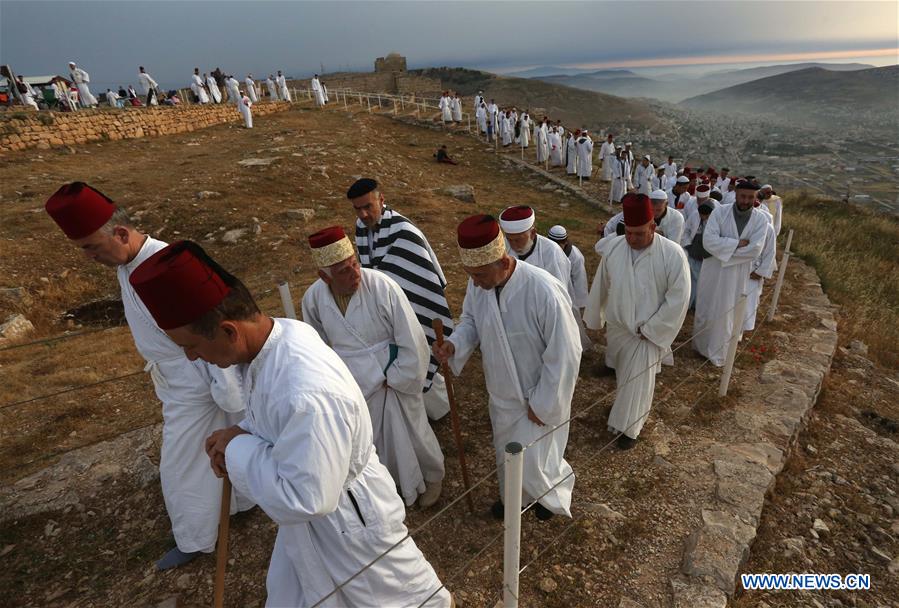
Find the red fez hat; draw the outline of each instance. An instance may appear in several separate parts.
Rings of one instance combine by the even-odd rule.
[[[516,234],[528,231],[532,228],[535,222],[535,212],[531,207],[524,205],[507,207],[501,214],[499,219],[502,230],[509,234]]]
[[[117,208],[113,201],[95,189],[82,182],[74,182],[63,186],[46,201],[45,210],[69,238],[73,240],[84,238],[94,233],[108,222]]]
[[[482,214],[469,217],[460,224],[457,229],[459,250],[463,266],[478,267],[500,260],[506,253],[505,240],[501,233],[499,224],[495,218],[489,215]]]
[[[644,194],[629,193],[622,198],[622,205],[623,217],[625,225],[631,227],[637,227],[642,226],[654,219],[654,215],[649,197]]]
[[[139,265],[131,275],[129,281],[161,329],[173,329],[195,322],[208,312],[218,306],[231,289],[208,262],[214,263],[200,246],[190,241],[178,241],[157,252]]]
[[[463,221],[458,227],[458,245],[463,248],[468,249],[478,248],[486,245],[492,242],[499,235],[500,229],[499,224],[493,216],[482,214],[472,216]]]
[[[341,226],[332,226],[315,233],[308,238],[314,261],[319,268],[326,268],[356,255],[352,245]]]

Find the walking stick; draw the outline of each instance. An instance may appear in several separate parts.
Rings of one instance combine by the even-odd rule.
[[[232,485],[229,478],[226,475],[223,479],[221,505],[218,537],[218,541],[216,551],[216,571],[214,587],[214,608],[223,608],[224,602],[225,571],[227,562],[228,552],[228,545],[230,510]]]
[[[463,480],[464,490],[468,492],[470,485],[467,463],[466,463],[464,447],[462,440],[459,418],[454,396],[451,373],[448,363],[441,364],[441,370],[446,380],[447,393],[449,401],[452,426],[459,456]],[[436,341],[439,348],[444,344],[443,323],[441,319],[435,318],[432,322],[432,327],[436,335]],[[466,497],[470,513],[474,514],[474,504],[470,493],[466,493]]]

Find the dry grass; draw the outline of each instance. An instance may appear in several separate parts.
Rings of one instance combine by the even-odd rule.
[[[784,227],[796,229],[791,249],[817,269],[824,289],[831,301],[843,307],[839,321],[841,342],[856,339],[868,344],[873,360],[892,369],[899,367],[899,220],[895,216],[876,213],[860,207],[842,204],[802,194],[787,195],[784,204]]]

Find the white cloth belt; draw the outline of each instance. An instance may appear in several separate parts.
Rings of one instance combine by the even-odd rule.
[[[143,370],[144,371],[150,374],[155,386],[159,388],[166,389],[170,386],[159,368],[160,363],[179,360],[183,357],[178,356],[159,360],[148,360]]]
[[[346,357],[353,358],[353,357],[377,353],[381,350],[389,346],[392,342],[389,340],[384,340],[369,347],[358,349],[346,349],[332,348],[341,358]]]

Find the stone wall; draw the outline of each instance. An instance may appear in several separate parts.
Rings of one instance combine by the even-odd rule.
[[[195,130],[222,123],[243,121],[235,105],[225,104],[185,105],[173,107],[147,107],[118,109],[106,108],[79,111],[73,113],[24,111],[0,113],[0,154],[32,148],[46,149],[95,141],[107,141],[172,134]],[[283,102],[263,102],[253,106],[254,117],[288,109],[290,104]]]

